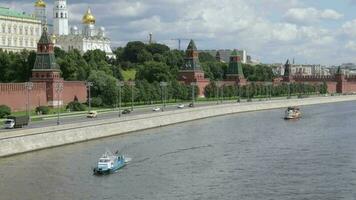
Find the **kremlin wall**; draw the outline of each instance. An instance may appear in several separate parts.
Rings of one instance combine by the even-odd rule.
[[[52,106],[65,105],[72,101],[77,100],[80,102],[86,102],[87,98],[87,90],[85,82],[79,81],[64,81],[60,76],[60,69],[55,60],[54,51],[54,45],[50,38],[46,27],[44,27],[41,37],[37,45],[37,51],[35,64],[32,73],[32,77],[30,80],[33,84],[32,89],[28,91],[25,83],[0,83],[0,105],[7,105],[14,111],[26,110],[28,98],[30,103],[30,108],[33,109],[39,106]],[[57,90],[57,86],[62,89]]]

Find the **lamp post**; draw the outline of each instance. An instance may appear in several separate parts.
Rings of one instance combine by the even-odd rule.
[[[222,104],[223,102],[223,98],[222,100],[223,96],[223,88],[219,88],[222,87],[222,82],[221,81],[217,81],[217,86],[218,90],[217,94],[218,92],[218,101],[217,99],[218,105],[220,100],[221,102]]]
[[[55,85],[55,90],[57,94],[57,125],[60,125],[60,94],[63,90],[63,82],[56,82]]]
[[[91,82],[87,81],[86,84],[88,91],[88,100],[89,112],[91,112],[91,99],[92,101],[91,96],[91,87],[93,86],[93,82]]]
[[[237,83],[236,88],[237,102],[238,103],[240,103],[240,85],[238,84]]]
[[[291,98],[291,94],[290,83],[289,82],[287,83],[288,87],[288,95],[287,99],[290,99]]]
[[[134,108],[133,104],[134,100],[134,96],[133,91],[134,93],[133,89],[135,85],[135,82],[133,81],[129,81],[129,85],[131,88],[131,111],[135,110],[134,109],[133,106]]]
[[[124,86],[124,82],[122,81],[117,81],[116,84],[118,88],[118,99],[116,97],[116,108],[118,106],[119,117],[121,117],[121,103],[122,99],[121,101],[122,91],[122,87]],[[117,100],[119,101],[118,103]]]
[[[31,108],[30,103],[30,92],[33,88],[33,83],[31,82],[26,82],[25,85],[26,91],[27,89],[27,103],[26,105],[27,115],[30,121],[30,106]]]
[[[168,84],[167,82],[162,82],[164,81],[160,82],[161,94],[162,108],[162,112],[163,112],[166,106],[166,88]]]
[[[192,87],[192,104],[193,108],[195,104],[195,88],[197,85],[197,83],[195,82],[191,82],[190,84]]]

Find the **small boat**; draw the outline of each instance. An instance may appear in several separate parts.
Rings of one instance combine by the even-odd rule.
[[[293,119],[297,119],[301,118],[301,113],[299,108],[297,107],[288,107],[286,111],[285,112],[285,119],[288,120]]]
[[[93,169],[94,174],[100,175],[113,173],[125,166],[130,160],[130,159],[125,158],[125,156],[124,155],[120,155],[119,156],[118,151],[114,154],[112,152],[108,151],[106,151],[100,158],[97,164],[97,166]]]

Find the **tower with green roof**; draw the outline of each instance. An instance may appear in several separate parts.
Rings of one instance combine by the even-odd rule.
[[[291,71],[291,65],[289,59],[287,59],[286,64],[284,66],[284,70],[283,81],[286,82],[293,82],[293,77]]]
[[[209,84],[209,80],[204,77],[205,75],[201,67],[199,60],[199,53],[196,46],[194,41],[192,39],[189,44],[185,53],[185,56],[184,63],[180,68],[178,76],[178,81],[179,81],[187,85],[196,84],[199,88],[200,96],[203,96],[205,87]]]
[[[226,75],[228,81],[234,81],[238,84],[246,84],[246,80],[244,75],[241,60],[241,58],[236,50],[234,50],[230,56],[229,66],[228,67]]]
[[[37,50],[35,63],[32,71],[32,75],[31,82],[45,82],[47,90],[47,100],[49,103],[54,105],[56,91],[55,90],[55,84],[60,83],[64,84],[60,74],[61,73],[60,68],[56,61],[54,53],[54,45],[47,31],[47,27],[44,26],[41,37],[37,45]]]

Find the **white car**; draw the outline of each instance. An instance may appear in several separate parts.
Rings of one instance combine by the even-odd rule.
[[[181,109],[185,107],[185,105],[183,104],[181,104],[176,107],[180,109]]]
[[[97,111],[91,111],[87,114],[87,118],[96,118],[97,116]]]
[[[4,124],[4,128],[7,129],[13,129],[15,125],[15,121],[12,119],[8,119],[6,120],[5,120]]]
[[[152,111],[156,112],[161,110],[161,108],[157,107],[156,107],[152,109],[154,110]]]

